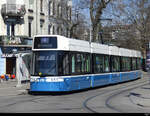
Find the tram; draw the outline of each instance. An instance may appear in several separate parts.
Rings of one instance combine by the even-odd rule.
[[[62,36],[56,35],[38,35],[34,37],[32,51],[32,67],[30,83],[30,92],[67,92],[79,90],[96,87],[124,82],[140,78],[142,74],[141,69],[141,53],[138,51],[121,48],[114,46],[103,45],[98,43],[90,43],[86,41],[68,38]]]

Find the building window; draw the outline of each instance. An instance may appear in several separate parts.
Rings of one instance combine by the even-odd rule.
[[[53,26],[53,35],[55,35],[55,26]]]
[[[51,27],[53,26],[49,25],[48,26],[48,34],[51,35]]]
[[[61,28],[57,27],[57,32],[58,36],[60,33],[60,29]]]
[[[48,13],[49,11],[49,16],[53,15],[52,14],[52,2],[50,0],[49,4],[48,9],[49,7]]]
[[[34,0],[29,0],[29,9],[30,9],[34,10],[33,9]]]
[[[29,15],[28,20],[28,36],[31,37],[32,35],[32,25],[33,17],[30,17]]]
[[[7,24],[7,36],[10,36],[10,24]]]
[[[55,15],[55,1],[53,1],[53,15]]]
[[[41,19],[40,18],[40,23],[41,35],[43,34],[43,29],[44,23],[45,21]]]
[[[43,10],[43,0],[40,0],[40,11],[42,14]]]
[[[70,7],[66,7],[66,12],[67,20],[68,20],[72,21],[71,20],[72,16],[71,18],[72,14],[72,8]]]
[[[57,15],[58,17],[62,17],[62,11],[60,3],[57,8]]]
[[[29,37],[31,37],[31,25],[32,25],[30,21],[29,23]]]

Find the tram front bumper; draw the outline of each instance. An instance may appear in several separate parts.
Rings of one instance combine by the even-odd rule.
[[[30,82],[30,92],[55,92],[64,91],[68,91],[68,87],[67,87],[65,82],[64,79],[48,78],[50,79],[42,78],[39,78],[35,79],[31,79]]]

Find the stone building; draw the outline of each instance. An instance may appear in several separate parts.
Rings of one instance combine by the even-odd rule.
[[[34,35],[41,34],[41,35],[46,34],[57,34],[67,36],[69,36],[69,30],[71,22],[71,18],[72,2],[71,0],[1,0],[0,5],[1,14],[0,17],[0,27],[1,25],[0,32],[0,36],[11,34],[7,32],[9,31],[11,27],[9,25],[5,23],[5,20],[3,16],[2,15],[2,9],[4,4],[16,4],[16,8],[20,3],[25,5],[26,14],[23,16],[23,21],[21,21],[15,25],[13,32],[15,36],[24,36],[33,37]],[[10,2],[13,1],[12,3]]]
[[[72,9],[72,0],[0,0],[0,65],[2,66],[0,69],[0,76],[3,74],[13,74],[17,75],[17,66],[22,65],[22,64],[18,62],[19,56],[18,58],[18,54],[22,59],[24,53],[30,53],[32,46],[32,38],[36,35],[41,35],[56,34],[70,37],[69,29],[70,30],[71,21]],[[29,60],[27,60],[29,65]]]

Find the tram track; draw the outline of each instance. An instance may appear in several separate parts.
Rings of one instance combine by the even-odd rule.
[[[122,113],[124,112],[116,108],[110,103],[112,99],[121,94],[125,92],[130,91],[143,86],[148,84],[148,80],[143,80],[142,82],[140,78],[140,82],[138,81],[139,82],[135,82],[138,80],[133,81],[134,83],[135,84],[131,83],[129,86],[128,83],[123,87],[120,88],[120,87],[113,89],[106,90],[102,91],[98,94],[93,95],[87,98],[83,103],[83,108],[90,113],[101,113],[95,110],[96,107],[90,107],[88,104],[90,101],[98,97],[102,96],[106,94],[108,94],[108,96],[106,98],[105,103],[105,107],[106,107],[112,110],[113,111],[120,113]]]
[[[87,113],[85,112],[92,113],[97,113],[110,112],[112,112],[123,113],[128,110],[121,104],[121,106],[119,101],[116,103],[114,102],[121,98],[120,96],[124,95],[126,96],[124,92],[127,92],[127,94],[132,90],[145,85],[148,84],[149,80],[145,75],[144,78],[139,79],[131,81],[124,83],[101,87],[96,88],[72,93],[59,95],[55,94],[41,95],[25,95],[8,97],[4,98],[5,97],[0,97],[1,104],[0,105],[0,111],[9,112],[7,111],[14,112],[78,112]],[[24,109],[25,105],[26,106],[28,107]],[[131,103],[134,105],[136,104]],[[119,107],[120,104],[121,107]]]
[[[114,98],[117,96],[122,94],[122,93],[130,91],[143,86],[147,85],[148,83],[144,84],[128,89],[117,92],[110,96],[106,99],[105,104],[108,108],[113,110],[119,113],[126,113],[121,110],[115,107],[110,103],[113,99]]]

